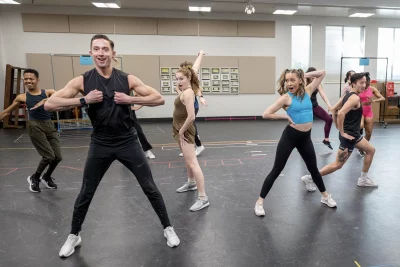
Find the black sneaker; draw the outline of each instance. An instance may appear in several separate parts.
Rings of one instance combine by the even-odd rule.
[[[323,144],[325,145],[332,150],[333,150],[333,149],[330,142],[325,140],[323,140]]]
[[[52,177],[48,177],[42,176],[41,178],[41,182],[47,186],[47,188],[51,189],[55,189],[57,188],[57,184],[54,183],[54,180],[56,180]]]
[[[35,177],[35,175],[34,175],[27,177],[27,180],[29,184],[29,188],[31,192],[41,192],[39,185],[40,181],[40,179]]]

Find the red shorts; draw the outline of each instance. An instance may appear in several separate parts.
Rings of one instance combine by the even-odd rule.
[[[366,118],[372,118],[373,116],[372,106],[363,106],[363,116]]]

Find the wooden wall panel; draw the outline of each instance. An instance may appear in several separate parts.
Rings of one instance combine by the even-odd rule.
[[[160,91],[160,71],[159,56],[151,55],[123,55],[123,64],[124,72],[136,76],[146,84]]]
[[[199,35],[202,36],[207,36],[234,37],[238,36],[238,25],[237,21],[233,20],[199,20]]]
[[[115,17],[115,34],[139,35],[157,35],[157,19],[155,18],[145,18],[123,17]]]
[[[238,21],[238,36],[241,37],[258,37],[275,38],[275,22],[273,21]]]
[[[32,54],[28,53],[26,54],[27,64],[27,68],[32,68],[38,71],[39,73],[39,87],[42,89],[53,89],[54,87],[53,83],[53,79],[50,54]]]
[[[173,19],[159,18],[158,21],[158,34],[161,35],[187,36],[198,36],[198,20],[192,19]]]
[[[240,94],[275,94],[277,88],[276,84],[275,69],[275,57],[239,57],[239,66],[240,88]]]
[[[23,32],[37,32],[58,33],[69,33],[69,24],[68,15],[37,14],[23,13],[22,16]]]
[[[100,34],[114,34],[114,17],[102,16],[90,16],[74,15],[69,16],[70,28],[70,33],[77,33]]]

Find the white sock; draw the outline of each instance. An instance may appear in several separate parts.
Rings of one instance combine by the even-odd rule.
[[[207,197],[205,193],[206,192],[199,192],[198,197],[203,200],[207,199]]]
[[[195,183],[195,179],[193,178],[189,178],[188,176],[188,182],[191,183]]]
[[[368,172],[361,172],[361,178],[367,178],[368,176]]]

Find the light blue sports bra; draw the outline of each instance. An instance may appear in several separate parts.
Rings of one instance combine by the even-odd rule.
[[[300,96],[296,96],[289,92],[287,94],[292,98],[292,102],[288,109],[286,111],[287,113],[295,124],[303,124],[311,122],[313,122],[313,108],[311,100],[308,94],[306,93],[305,92],[304,97],[302,100]]]

